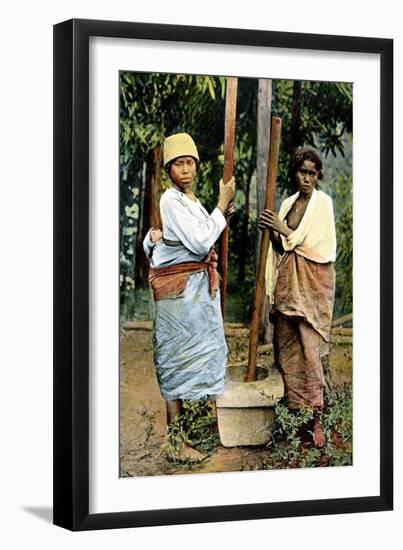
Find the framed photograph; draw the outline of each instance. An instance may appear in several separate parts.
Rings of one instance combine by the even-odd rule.
[[[73,19],[54,26],[54,524],[73,530],[82,530],[393,510],[393,40],[385,39]]]

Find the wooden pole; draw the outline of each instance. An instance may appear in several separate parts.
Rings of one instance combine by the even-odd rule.
[[[225,122],[224,153],[224,167],[223,180],[226,184],[233,175],[235,136],[236,106],[237,96],[237,90],[238,78],[227,78],[226,95]],[[219,250],[218,269],[221,276],[221,308],[223,318],[225,318],[226,290],[227,286],[228,252],[228,218],[227,225],[220,236],[219,245]]]
[[[266,263],[269,243],[269,230],[264,230],[261,238],[257,271],[254,304],[249,334],[249,344],[248,367],[245,381],[250,382],[255,379],[256,364],[258,340],[259,324],[260,315],[264,293]],[[281,119],[273,116],[271,130],[270,146],[266,187],[265,208],[273,210],[275,203],[276,182],[278,169],[278,163],[281,135]]]

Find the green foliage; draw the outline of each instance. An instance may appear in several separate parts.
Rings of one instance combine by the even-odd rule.
[[[329,194],[333,200],[336,229],[337,243],[336,272],[336,291],[334,317],[337,318],[352,311],[353,257],[353,205],[352,182],[352,148],[351,139],[346,135],[343,139],[343,155],[337,153],[335,157],[330,152],[324,160],[324,178],[321,182],[321,188]]]
[[[216,419],[207,400],[204,399],[195,401],[183,401],[182,412],[177,416],[172,424],[169,428],[168,437],[168,441],[164,448],[169,455],[174,456],[182,443],[189,444],[200,452],[205,453],[212,453],[217,447],[219,443],[219,437],[217,429]]]
[[[270,454],[264,468],[270,469],[281,468],[302,468],[322,466],[340,466],[352,464],[352,391],[350,386],[345,386],[330,391],[325,398],[325,406],[319,417],[325,432],[327,442],[324,448],[318,449],[313,447],[311,443],[306,443],[306,436],[312,437],[310,426],[314,418],[314,411],[309,408],[304,408],[299,411],[291,411],[281,400],[275,407],[276,418],[271,440],[269,444]]]
[[[335,156],[338,150],[342,155],[344,150],[342,139],[345,133],[351,133],[352,129],[352,84],[346,83],[316,82],[303,82],[302,137],[302,141],[314,147],[319,148],[325,157],[330,152]]]
[[[134,320],[141,321],[153,319],[153,304],[151,298],[151,293],[149,288],[138,288],[128,293],[121,308],[121,318],[123,321],[128,320]]]
[[[280,401],[275,406],[275,412],[276,418],[271,441],[269,444],[274,446],[271,458],[276,461],[286,465],[285,467],[297,467],[301,466],[301,459],[302,455],[301,450],[302,444],[300,432],[303,427],[313,418],[313,410],[306,408],[296,412],[289,410],[284,403]]]
[[[336,222],[337,244],[336,275],[336,301],[335,312],[336,316],[341,315],[345,312],[351,312],[353,305],[352,287],[353,281],[353,233],[352,188],[352,181],[351,176],[347,177],[340,176],[335,182],[336,200],[335,198]]]
[[[230,282],[227,289],[226,312],[226,316],[225,318],[227,322],[241,322],[247,324],[250,322],[251,312],[253,304],[254,292],[254,285],[249,281],[254,280],[254,274],[249,274],[244,282],[234,283],[236,280],[235,268],[230,265],[228,279]]]
[[[328,440],[330,441],[332,430],[335,430],[340,436],[344,443],[352,443],[352,419],[353,414],[352,391],[352,387],[346,385],[329,392],[326,398],[325,408],[322,417],[322,423]]]
[[[257,99],[258,81],[254,79],[239,79],[238,86],[236,136],[234,158],[234,162],[237,193],[234,203],[236,208],[236,214],[231,221],[231,230],[229,234],[229,243],[230,249],[229,262],[231,273],[229,277],[229,285],[235,287],[235,292],[239,291],[239,285],[248,286],[253,285],[255,277],[256,239],[257,233],[255,207],[251,200],[251,187],[255,180],[256,174],[257,134]]]
[[[299,146],[310,146],[316,148],[324,158],[331,153],[335,156],[338,152],[344,156],[344,136],[352,131],[352,83],[341,83],[306,81],[301,82],[301,96],[299,125],[296,132],[292,125],[293,93],[296,82],[287,80],[275,80],[273,84],[273,113],[281,117],[282,121],[282,141],[280,154],[278,184],[280,193],[286,189],[287,193],[295,192],[294,183],[289,172],[291,157],[295,148]],[[297,134],[298,142],[293,141]]]

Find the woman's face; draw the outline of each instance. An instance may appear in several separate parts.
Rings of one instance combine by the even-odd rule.
[[[309,160],[304,160],[303,164],[297,169],[296,174],[296,181],[299,192],[303,195],[310,195],[316,186],[318,179],[319,173],[316,167],[315,163]]]
[[[193,179],[194,179],[196,172],[196,163],[193,157],[189,156],[182,156],[184,157],[179,157],[173,161],[171,165],[169,174],[172,181],[177,188],[184,192],[189,192],[191,188]]]

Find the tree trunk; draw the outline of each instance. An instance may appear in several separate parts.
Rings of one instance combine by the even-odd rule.
[[[264,208],[266,189],[268,155],[270,140],[271,108],[272,96],[272,80],[268,79],[259,79],[258,94],[257,148],[257,217]],[[268,343],[271,341],[271,326],[268,317],[267,297],[264,293],[260,316],[259,327],[259,342]],[[257,251],[260,250],[261,233],[258,229],[257,246]],[[256,254],[257,262],[259,254]]]
[[[136,233],[135,233],[133,245],[134,253],[134,284],[135,288],[141,287],[142,277],[141,273],[142,271],[142,263],[145,259],[142,250],[142,239],[141,241],[143,224],[144,210],[143,200],[145,193],[145,184],[146,162],[144,162],[141,177],[137,199],[138,210],[137,225]]]
[[[256,282],[252,316],[249,334],[248,367],[246,378],[247,383],[255,379],[257,349],[258,347],[258,333],[262,301],[262,297],[266,294],[265,289],[265,273],[270,237],[269,230],[265,229],[262,234],[258,259],[258,264],[256,278]],[[266,186],[265,209],[273,210],[275,205],[276,185],[281,136],[281,119],[278,117],[273,117],[272,121],[268,171]]]
[[[264,209],[266,188],[267,168],[270,139],[271,110],[272,92],[272,80],[268,79],[259,79],[258,89],[257,136],[257,216]],[[257,250],[259,250],[260,242],[260,233],[257,245]]]
[[[145,175],[139,196],[139,230],[137,234],[136,244],[135,271],[135,287],[143,286],[147,280],[149,265],[143,249],[143,241],[148,231],[151,227],[162,228],[159,212],[159,199],[161,192],[161,161],[162,155],[161,146],[158,145],[151,150],[147,156],[145,170]]]
[[[135,269],[134,283],[136,288],[144,286],[148,276],[148,263],[143,248],[143,241],[150,226],[149,222],[150,218],[151,178],[152,180],[152,159],[151,155],[147,155],[145,166],[145,172],[141,187],[141,194],[139,194],[139,230],[137,234],[136,244]]]
[[[162,191],[161,180],[162,158],[162,148],[159,144],[152,150],[153,164],[153,175],[151,185],[152,186],[151,193],[150,216],[150,226],[155,228],[162,229],[162,224],[160,216],[159,207],[159,201]]]
[[[255,169],[255,165],[256,159],[254,154],[252,154],[249,166],[247,177],[246,187],[245,192],[245,204],[243,214],[243,218],[240,239],[239,247],[244,253],[241,254],[239,258],[238,271],[238,280],[242,282],[245,280],[245,275],[247,255],[248,237],[249,216],[250,210],[250,193],[251,183],[253,175]]]

